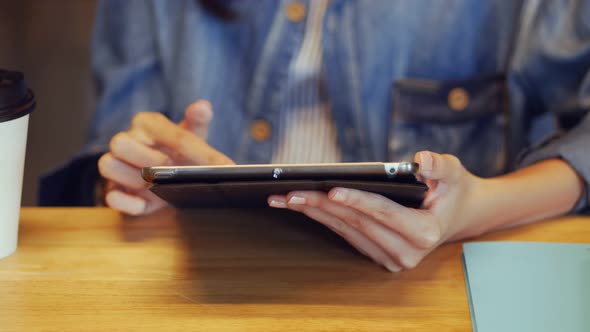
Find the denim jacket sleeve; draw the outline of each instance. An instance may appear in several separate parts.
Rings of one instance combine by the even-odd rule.
[[[133,117],[136,113],[144,111],[155,111],[166,113],[166,95],[154,41],[155,25],[150,22],[151,13],[146,1],[138,0],[119,1],[115,0],[103,0],[98,3],[92,46],[92,66],[98,103],[92,124],[89,142],[78,155],[64,165],[40,179],[39,205],[95,205],[94,190],[98,179],[97,162],[100,155],[108,150],[108,143],[115,134],[128,128]]]
[[[526,92],[535,103],[534,109],[555,114],[561,124],[556,134],[537,143],[520,155],[519,167],[523,167],[550,158],[561,158],[570,164],[584,181],[585,187],[584,194],[573,212],[579,212],[589,207],[588,185],[590,181],[590,114],[590,52],[590,2],[583,0],[535,2],[538,7],[524,12],[525,16],[514,63],[517,79],[524,83]]]

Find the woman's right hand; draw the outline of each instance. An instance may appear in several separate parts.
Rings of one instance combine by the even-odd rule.
[[[151,213],[165,206],[166,203],[148,190],[148,184],[141,178],[140,171],[141,167],[171,165],[216,165],[233,164],[234,162],[225,155],[209,146],[206,142],[208,127],[213,115],[211,104],[204,100],[199,100],[187,107],[184,120],[177,124],[173,123],[161,113],[149,112],[139,113],[133,118],[131,126],[128,131],[118,133],[112,138],[109,145],[110,151],[104,154],[98,161],[98,168],[101,175],[106,181],[104,189],[106,204],[115,209],[131,215],[141,215]]]

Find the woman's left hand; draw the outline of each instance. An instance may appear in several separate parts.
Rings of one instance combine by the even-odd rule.
[[[313,191],[294,191],[285,196],[273,195],[268,198],[269,206],[277,208],[286,208],[300,212],[332,229],[361,252],[390,271],[395,272],[415,267],[427,254],[442,243],[454,238],[472,235],[469,230],[477,219],[477,197],[483,181],[466,170],[455,156],[424,151],[416,154],[414,160],[420,164],[419,176],[429,187],[421,209],[407,208],[378,194],[343,188],[334,188],[328,193]]]

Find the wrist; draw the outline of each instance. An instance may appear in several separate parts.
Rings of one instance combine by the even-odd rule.
[[[494,220],[497,214],[497,209],[492,207],[496,205],[494,192],[498,190],[497,185],[492,179],[481,178],[470,174],[471,178],[468,184],[464,190],[463,200],[460,202],[461,206],[461,213],[455,218],[458,223],[458,228],[450,238],[451,241],[478,236],[489,231],[490,220]]]
[[[511,188],[507,183],[499,178],[479,178],[473,190],[472,199],[469,203],[475,206],[474,213],[471,217],[472,221],[468,230],[470,237],[481,235],[491,231],[501,225],[508,223],[512,220],[519,218],[513,214],[518,211],[518,199],[523,193],[517,192],[510,192]]]
[[[473,182],[471,190],[465,200],[465,211],[464,226],[454,239],[477,236],[491,231],[520,225],[568,213],[575,205],[579,201],[583,188],[581,180],[568,164],[560,160],[548,160],[518,171],[498,177],[485,179],[477,177]]]

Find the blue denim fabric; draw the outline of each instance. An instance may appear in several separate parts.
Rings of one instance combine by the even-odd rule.
[[[412,160],[415,152],[424,149],[457,155],[469,170],[480,176],[495,176],[517,167],[517,154],[522,153],[520,167],[546,158],[559,157],[570,162],[588,184],[590,177],[590,120],[580,121],[590,107],[590,0],[533,0],[529,1],[435,0],[332,0],[327,10],[323,27],[323,70],[344,161]],[[249,125],[256,119],[265,119],[276,129],[289,63],[302,43],[305,23],[288,21],[284,11],[288,0],[232,0],[224,2],[239,18],[225,21],[207,12],[194,0],[104,0],[99,4],[93,44],[93,62],[99,101],[88,145],[74,160],[42,180],[41,204],[74,204],[62,200],[56,190],[72,192],[89,190],[81,179],[65,181],[73,166],[81,167],[79,161],[106,150],[110,139],[115,133],[127,129],[133,116],[142,111],[162,112],[175,121],[181,121],[186,106],[198,98],[212,101],[215,115],[210,128],[209,143],[239,163],[267,163],[279,136],[274,131],[268,140],[259,142],[250,137]],[[449,92],[458,87],[466,91],[470,102],[463,111],[454,111],[449,106]],[[566,131],[558,125],[563,117],[579,122],[577,129]],[[541,143],[550,137],[551,144]]]

